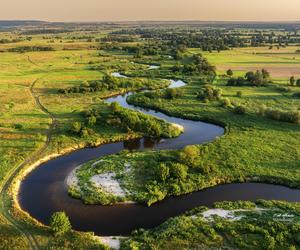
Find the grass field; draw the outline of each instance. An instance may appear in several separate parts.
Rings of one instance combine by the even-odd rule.
[[[248,71],[251,71],[264,68],[268,70],[271,74],[274,79],[279,80],[287,81],[292,75],[300,79],[300,53],[296,53],[297,50],[299,50],[300,46],[289,46],[289,47],[277,49],[276,47],[269,49],[268,47],[246,48],[237,48],[230,50],[226,51],[209,53],[207,52],[203,53],[208,59],[212,64],[216,66],[219,73],[224,75],[228,69],[232,69],[235,73],[235,75],[241,75]],[[197,49],[190,49],[189,51],[192,53],[198,53]]]
[[[97,41],[90,42],[80,39],[72,39],[73,36],[81,36],[83,32],[75,32],[45,39],[41,35],[33,36],[31,40],[0,45],[0,139],[0,183],[10,184],[8,177],[13,173],[15,169],[27,159],[34,161],[42,157],[55,153],[61,153],[68,148],[127,139],[129,134],[118,128],[98,127],[94,138],[82,138],[69,133],[72,123],[83,120],[81,112],[91,108],[106,110],[107,106],[101,98],[120,93],[116,90],[79,94],[57,94],[58,89],[78,86],[88,80],[99,80],[106,72],[123,71],[132,76],[151,76],[155,78],[169,78],[174,75],[169,69],[177,63],[173,60],[154,56],[145,56],[138,60],[128,53],[114,50],[99,50]],[[282,93],[274,86],[257,88],[251,87],[227,87],[225,78],[219,76],[215,84],[223,91],[223,96],[234,102],[245,106],[247,110],[246,115],[235,115],[231,109],[220,107],[220,103],[216,102],[203,103],[197,99],[195,94],[200,88],[200,76],[190,76],[176,75],[189,83],[185,88],[185,95],[170,101],[164,100],[157,102],[149,101],[143,105],[162,110],[176,116],[197,119],[211,119],[228,125],[229,131],[225,136],[215,142],[205,146],[205,154],[201,155],[201,160],[205,165],[214,166],[214,171],[207,176],[201,175],[204,187],[232,181],[245,181],[249,178],[259,177],[261,181],[281,183],[289,186],[300,187],[300,129],[299,125],[275,121],[257,115],[258,107],[263,104],[269,107],[287,110],[296,110],[300,108],[300,99],[293,98],[292,94],[300,91],[298,87],[292,87],[290,92]],[[300,55],[294,52],[300,47],[290,47],[270,50],[266,48],[251,48],[235,49],[218,53],[203,53],[212,64],[216,65],[220,76],[229,68],[233,69],[236,75],[240,75],[249,70],[265,68],[269,70],[275,83],[285,84],[290,76],[294,75],[300,78]],[[41,248],[56,249],[58,245],[67,248],[80,249],[85,248],[94,249],[100,246],[91,235],[73,233],[62,238],[54,238],[47,228],[33,225],[31,220],[13,208],[13,216],[7,212],[12,209],[10,198],[7,194],[8,188],[4,186],[3,198],[1,195],[0,241],[6,243],[9,249],[27,247],[35,243],[25,237],[24,232],[29,232],[37,241]],[[19,46],[52,46],[56,51],[19,53],[7,52],[7,49]],[[148,66],[130,63],[137,60],[161,65],[161,69],[150,73],[144,70]],[[15,37],[10,33],[1,33],[0,37]],[[200,53],[198,49],[189,49],[189,53]],[[98,38],[104,35],[100,32],[92,36]],[[94,66],[100,66],[101,70],[90,70]],[[236,95],[237,91],[242,91],[242,98]]]

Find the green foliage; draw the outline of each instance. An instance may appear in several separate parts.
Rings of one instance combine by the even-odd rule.
[[[296,92],[298,93],[294,93],[293,96],[295,98],[300,98],[300,92]]]
[[[232,104],[229,98],[223,98],[219,101],[221,102],[221,106],[225,108],[229,108],[233,105]]]
[[[21,53],[37,51],[54,51],[54,48],[46,46],[19,46],[21,47],[17,47],[8,49],[9,52],[16,52]]]
[[[252,209],[256,208],[256,204],[252,202],[248,201],[225,201],[221,202],[216,202],[214,205],[215,208],[221,208],[227,210],[245,209]]]
[[[185,165],[178,163],[172,163],[170,166],[170,170],[171,176],[172,176],[176,179],[181,179],[179,180],[183,181],[187,178],[188,172],[188,167]]]
[[[158,175],[158,179],[164,182],[166,181],[170,174],[170,169],[166,164],[162,163],[158,165],[158,169],[157,173]]]
[[[238,106],[234,106],[233,111],[235,114],[242,115],[246,113],[246,108],[245,107],[241,105],[236,105]]]
[[[293,75],[291,78],[290,76],[289,82],[291,86],[294,86],[296,81],[295,77]]]
[[[227,76],[231,76],[229,77],[233,76],[233,71],[230,69],[229,68],[226,72]]]
[[[265,106],[261,106],[259,112],[259,114],[273,120],[298,124],[300,123],[300,111],[284,111],[277,109],[268,108]]]
[[[191,145],[187,146],[182,150],[179,153],[179,161],[189,166],[195,166],[199,163],[200,157],[200,152],[198,147],[194,145]]]
[[[198,74],[203,75],[210,76],[214,77],[216,75],[215,68],[215,67],[210,64],[201,54],[196,54],[198,55],[194,55],[189,58],[188,59],[188,63],[186,63],[182,65],[178,64],[172,67],[172,71],[175,73],[180,73],[186,75],[196,75]]]
[[[64,212],[56,212],[51,216],[50,223],[50,227],[54,234],[57,235],[62,235],[70,231],[71,229],[71,224],[68,217],[67,216]]]
[[[203,86],[197,94],[197,98],[201,100],[202,101],[211,101],[220,100],[221,96],[222,96],[222,92],[220,88],[214,87],[215,86],[205,85],[207,86]]]
[[[113,116],[107,117],[109,118],[105,121],[110,123],[111,119],[113,118],[115,125],[122,124],[121,126],[128,131],[133,131],[140,132],[150,137],[165,137],[169,138],[179,136],[182,131],[178,128],[160,119],[155,118],[144,114],[143,113],[130,110],[122,108],[117,103],[112,103],[110,107],[113,113]]]
[[[243,92],[241,91],[237,91],[236,94],[237,97],[241,98],[243,96]]]
[[[163,157],[150,161],[156,153],[152,152],[145,159],[141,156],[130,177],[117,169],[122,169],[118,156],[104,166],[110,172],[114,166],[118,179],[132,178],[127,187],[134,186],[131,190],[137,190],[136,200],[147,203],[149,197],[144,184],[152,186],[153,202],[170,195],[179,195],[207,187],[239,180],[243,181],[249,177],[256,177],[261,181],[280,183],[299,188],[299,130],[296,124],[280,123],[257,116],[250,110],[256,110],[261,103],[265,103],[269,108],[288,111],[300,109],[296,88],[276,87],[247,88],[244,77],[241,78],[244,97],[237,101],[249,109],[249,115],[240,117],[214,103],[201,103],[195,100],[195,92],[203,82],[203,74],[211,74],[209,84],[214,75],[211,69],[205,71],[205,63],[195,60],[190,53],[196,54],[200,51],[226,50],[230,47],[260,46],[272,41],[280,43],[299,43],[299,35],[282,35],[289,32],[282,29],[274,34],[266,29],[258,34],[256,29],[204,29],[197,27],[197,32],[191,29],[176,29],[166,32],[167,29],[158,26],[154,29],[128,29],[125,36],[117,35],[108,38],[107,42],[102,40],[103,32],[77,29],[74,33],[69,30],[56,28],[51,31],[47,28],[21,31],[21,33],[44,34],[68,31],[68,33],[42,37],[38,36],[20,38],[28,41],[14,41],[31,46],[46,46],[51,43],[56,51],[40,52],[35,49],[19,49],[14,51],[22,52],[35,50],[25,56],[5,52],[9,48],[18,47],[13,42],[15,34],[2,33],[11,40],[4,39],[2,43],[12,43],[1,47],[1,90],[4,94],[0,97],[3,104],[1,110],[1,154],[0,179],[30,155],[43,146],[51,119],[40,110],[24,87],[37,78],[42,79],[38,81],[36,90],[43,105],[53,113],[57,121],[51,142],[45,153],[49,154],[78,144],[82,145],[90,142],[92,131],[99,142],[118,141],[127,138],[123,129],[105,122],[110,119],[120,126],[118,117],[111,116],[111,110],[101,103],[100,98],[134,89],[155,88],[167,86],[168,82],[162,84],[162,79],[175,77],[185,79],[189,84],[184,89],[183,98],[175,98],[170,101],[165,99],[165,91],[143,96],[143,105],[161,110],[167,113],[188,119],[215,121],[228,126],[227,136],[207,145],[207,153],[201,155],[199,166],[189,170],[185,181],[169,176],[163,181],[159,178],[157,166],[164,163],[170,170],[172,163],[178,163],[177,154],[172,157],[172,152],[165,153]],[[229,223],[219,222],[215,228],[216,234],[211,230],[212,226],[201,222],[199,228],[196,219],[178,221],[170,227],[160,228],[153,239],[151,233],[145,232],[146,241],[132,241],[131,246],[139,248],[178,249],[192,249],[221,248],[224,242],[225,248],[255,249],[266,248],[274,245],[280,249],[299,248],[299,223],[292,223],[291,227],[272,222],[272,216],[264,214],[268,219],[257,222],[258,214],[253,214],[256,221]],[[67,233],[60,237],[52,237],[35,227],[38,240],[50,242],[47,244],[39,241],[41,248],[58,249],[100,249],[93,236],[89,237]],[[283,61],[281,54],[287,52],[251,55],[253,48],[240,49],[240,55],[247,67],[254,61],[263,64],[290,65],[297,66],[297,60],[293,59],[295,48],[291,47],[292,53],[288,52]],[[0,221],[0,242],[9,249],[18,249],[29,248],[25,238],[6,222]],[[223,85],[224,79],[217,78],[214,82],[232,102],[236,103],[235,89]],[[124,72],[127,76],[150,77],[152,79],[105,79],[105,72]],[[146,66],[131,64],[132,55],[142,56],[144,60],[134,60],[143,63],[150,62],[161,66],[160,70],[145,70]],[[108,204],[116,198],[102,194],[98,195],[86,195],[95,203],[102,197]],[[215,57],[219,64],[228,55],[225,51],[221,53],[207,53],[208,57]],[[102,114],[82,115],[76,110],[90,110],[90,107],[96,108]],[[75,121],[79,123],[78,136],[67,132]],[[74,88],[70,93],[87,93],[83,95],[54,95],[59,87],[65,93]],[[177,51],[182,53],[177,64],[167,56]],[[42,138],[34,136],[33,130],[42,134]],[[283,81],[278,81],[278,86],[286,83],[287,75]],[[95,169],[101,172],[103,165]],[[85,194],[93,191],[84,189]],[[235,60],[236,66],[241,61]],[[12,99],[15,105],[10,105]],[[285,205],[287,211],[292,211]],[[122,32],[119,28],[116,32]]]
[[[271,82],[270,79],[270,75],[268,71],[264,69],[260,70],[262,71],[257,70],[256,72],[250,71],[246,73],[244,77],[232,78],[229,79],[227,83],[228,86],[264,86],[269,83]]]
[[[209,221],[202,218],[202,214],[207,208],[200,207],[192,210],[184,215],[172,218],[156,228],[149,230],[138,230],[133,232],[130,238],[122,242],[122,249],[130,249],[131,246],[138,246],[138,249],[148,249],[150,245],[154,249],[193,249],[197,248],[206,249],[222,249],[226,248],[243,249],[297,249],[300,243],[299,240],[300,227],[299,218],[299,209],[297,213],[291,209],[282,210],[276,203],[267,202],[269,206],[264,206],[262,202],[258,204],[263,207],[261,211],[257,211],[255,203],[241,201],[237,202],[225,202],[216,204],[216,208],[229,209],[237,218],[241,217],[241,219],[233,220],[222,218],[217,216],[211,217]],[[293,221],[278,220],[280,215],[288,214],[293,215]]]
[[[117,91],[117,90],[121,91],[126,90],[127,92],[130,90],[154,89],[161,88],[162,84],[166,86],[166,81],[159,80],[155,79],[135,78],[119,78],[115,77],[110,74],[105,74],[102,80],[98,80],[86,81],[83,82],[78,86],[67,88],[58,89],[58,93],[62,94],[79,93],[83,94],[88,93],[100,92],[111,91]]]
[[[76,134],[80,133],[80,132],[82,129],[82,124],[78,122],[76,122],[72,124],[72,126],[71,131],[75,133]]]
[[[183,96],[183,94],[184,94],[182,89],[170,88],[168,89],[166,89],[165,94],[165,98],[170,99],[178,98]]]

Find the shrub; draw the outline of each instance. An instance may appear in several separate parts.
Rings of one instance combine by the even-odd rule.
[[[76,134],[77,134],[81,131],[82,127],[82,124],[78,122],[74,122],[72,125],[71,131],[75,133]]]
[[[235,114],[242,115],[246,113],[246,108],[244,106],[238,105],[239,106],[235,106],[233,109],[233,111]]]
[[[185,180],[187,176],[188,172],[188,167],[185,165],[178,163],[172,163],[170,167],[171,174],[174,178],[182,180]]]
[[[199,155],[200,153],[198,147],[194,145],[188,145],[190,146],[186,146],[183,150],[180,151],[179,156],[179,161],[186,165],[195,166],[197,163],[200,157]]]
[[[231,107],[232,106],[231,102],[229,98],[223,98],[221,101],[221,106],[227,108],[227,107]]]
[[[69,220],[69,219],[65,213],[66,212],[55,212],[51,217],[50,221],[50,225],[51,229],[55,235],[62,235],[71,230],[71,224]]]
[[[268,108],[265,106],[261,106],[259,110],[259,114],[268,118],[274,120],[292,123],[299,124],[300,122],[300,111],[283,111],[278,109],[274,109]]]
[[[19,124],[15,124],[14,127],[15,129],[19,130],[23,129],[23,125],[18,123]]]
[[[239,78],[231,78],[227,81],[227,85],[230,86],[240,86],[244,85],[245,81],[246,80],[242,77],[237,77]]]
[[[119,103],[116,102],[112,102],[110,105],[111,110],[115,113],[115,112],[119,112],[122,108]]]
[[[90,126],[94,126],[96,124],[97,120],[97,118],[96,117],[92,115],[92,116],[87,117],[87,124]]]
[[[230,69],[228,69],[226,73],[228,77],[229,75],[229,77],[233,76],[233,71]]]
[[[237,91],[236,94],[237,97],[241,98],[243,95],[242,91]]]
[[[263,104],[264,105],[260,105],[259,108],[258,113],[263,116],[264,116],[267,109],[267,107]]]
[[[290,76],[289,82],[291,86],[295,86],[294,85],[296,81],[294,76],[292,76],[291,78]]]
[[[202,87],[200,91],[197,94],[197,98],[198,98],[203,101],[207,101],[206,100],[210,101],[219,100],[221,98],[222,94],[222,93],[221,89],[208,85]]]
[[[166,89],[165,94],[165,98],[168,99],[172,99],[177,98],[183,96],[183,91],[182,89],[168,88],[170,89]]]
[[[277,91],[282,92],[290,92],[291,90],[291,88],[282,86],[277,86],[276,89]]]
[[[294,93],[293,96],[295,98],[300,98],[300,92],[296,92],[298,93]]]
[[[163,120],[152,117],[149,116],[140,112],[134,111],[127,109],[122,108],[118,103],[111,103],[110,108],[113,114],[109,115],[104,118],[106,123],[110,125],[115,125],[122,126],[124,130],[131,131],[140,132],[145,134],[146,136],[158,138],[158,137],[171,138],[179,136],[182,132],[182,129],[166,122]]]
[[[168,166],[165,165],[167,164],[161,163],[158,167],[158,172],[157,174],[159,179],[164,182],[166,181],[170,174],[170,170]]]
[[[220,208],[228,210],[245,209],[252,209],[256,208],[256,204],[250,201],[233,201],[235,202],[229,201],[221,201],[223,202],[218,202],[214,203],[214,207],[216,208]]]
[[[245,85],[256,86],[263,86],[270,82],[270,75],[268,71],[264,69],[260,70],[262,71],[257,70],[256,72],[250,71],[246,73],[244,77],[232,78],[229,79],[227,83],[228,86],[241,86]]]

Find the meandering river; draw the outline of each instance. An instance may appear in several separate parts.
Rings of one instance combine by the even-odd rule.
[[[91,231],[103,236],[114,235],[128,235],[132,230],[140,228],[151,228],[160,224],[169,218],[180,214],[188,210],[201,205],[211,206],[215,201],[231,200],[241,200],[272,199],[294,201],[300,201],[300,191],[281,186],[266,184],[253,183],[233,184],[223,185],[177,197],[171,197],[150,207],[138,204],[126,204],[110,206],[92,205],[84,205],[82,201],[71,198],[67,193],[66,178],[73,169],[83,163],[102,156],[117,153],[124,149],[135,149],[142,150],[147,148],[154,149],[179,149],[187,145],[211,142],[224,134],[224,129],[219,126],[199,121],[192,121],[168,116],[162,113],[133,106],[126,103],[126,98],[133,93],[106,99],[110,103],[115,101],[126,108],[135,109],[147,114],[152,115],[183,126],[185,130],[178,138],[158,140],[144,138],[140,139],[108,144],[98,147],[81,149],[69,154],[61,156],[42,164],[34,170],[22,181],[18,197],[21,207],[33,217],[44,224],[48,224],[52,214],[57,211],[65,211],[69,217],[74,229],[82,231]],[[171,81],[170,88],[182,87],[186,84],[181,81]],[[118,77],[127,77],[118,73],[114,73]]]

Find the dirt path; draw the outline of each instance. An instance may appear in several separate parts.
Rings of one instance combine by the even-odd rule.
[[[41,78],[37,79],[31,84],[29,89],[33,99],[35,100],[36,105],[39,109],[50,117],[51,123],[49,128],[46,133],[47,139],[43,146],[37,151],[30,156],[22,163],[10,171],[0,187],[0,212],[7,221],[11,225],[26,238],[31,249],[40,249],[39,244],[33,234],[21,223],[10,213],[11,200],[8,193],[10,185],[14,179],[24,167],[30,163],[32,163],[37,160],[45,152],[49,145],[51,141],[52,137],[52,133],[54,129],[57,125],[57,121],[52,113],[42,104],[40,100],[40,96],[36,93],[34,88],[36,84]],[[35,63],[28,56],[28,60],[32,65],[39,66]]]

